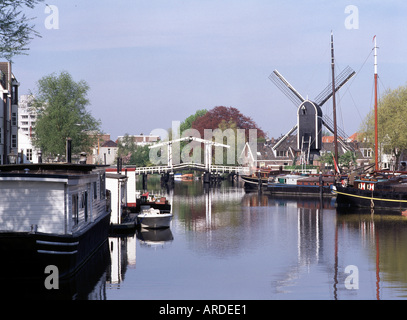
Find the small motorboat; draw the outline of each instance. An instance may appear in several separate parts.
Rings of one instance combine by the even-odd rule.
[[[141,227],[146,228],[166,228],[170,227],[170,223],[173,215],[171,212],[163,212],[158,209],[147,206],[142,206],[140,212],[137,217],[138,223]]]

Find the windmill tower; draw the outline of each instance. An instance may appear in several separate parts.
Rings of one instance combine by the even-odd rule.
[[[312,162],[314,155],[318,155],[322,147],[322,126],[324,125],[330,132],[334,133],[333,122],[327,115],[323,115],[321,107],[333,96],[333,87],[331,82],[313,101],[303,98],[303,96],[275,69],[269,78],[291,101],[297,108],[297,122],[293,128],[272,148],[274,153],[276,148],[292,133],[297,129],[297,149],[301,150],[302,157],[306,163]],[[335,93],[356,73],[348,65],[335,79]],[[347,137],[343,130],[338,128],[338,141],[347,149],[350,149],[343,140]]]

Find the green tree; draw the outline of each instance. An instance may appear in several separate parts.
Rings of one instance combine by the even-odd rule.
[[[148,145],[144,146],[137,146],[136,150],[133,152],[130,158],[130,164],[135,165],[138,167],[145,167],[150,166],[152,165],[149,159],[149,154],[150,150]]]
[[[43,1],[44,0],[0,0],[0,57],[4,58],[11,62],[13,56],[16,55],[26,54],[26,51],[29,50],[28,45],[34,36],[40,36],[38,32],[33,28],[35,27],[31,22],[32,18],[28,18],[22,11],[23,9],[28,8],[33,9],[35,5]]]
[[[118,143],[118,151],[117,156],[123,159],[123,164],[130,165],[135,165],[139,167],[151,166],[152,165],[149,159],[149,154],[150,150],[148,145],[144,146],[136,146],[132,137],[127,133],[120,139]]]
[[[351,151],[348,151],[341,155],[340,155],[338,159],[340,169],[341,168],[345,168],[349,169],[352,166],[356,165],[356,158],[355,153]]]
[[[33,95],[33,99],[31,103],[31,108],[35,110],[37,114],[37,119],[34,130],[34,144],[37,148],[41,149],[44,155],[50,155],[65,154],[66,138],[72,138],[72,152],[77,154],[81,152],[89,152],[94,145],[98,134],[100,134],[100,121],[94,119],[90,112],[86,110],[86,106],[90,104],[87,95],[89,88],[88,84],[84,81],[75,82],[69,73],[62,71],[59,75],[53,74],[44,77],[39,80],[37,84],[37,90]]]
[[[386,153],[395,155],[397,162],[401,151],[407,149],[407,86],[401,86],[394,90],[387,90],[378,103],[378,148],[383,150]],[[361,126],[361,132],[366,141],[374,148],[375,135],[374,110],[372,110],[366,117]]]
[[[197,110],[195,114],[191,115],[184,120],[180,125],[180,133],[181,133],[188,129],[192,128],[192,125],[195,120],[200,117],[204,116],[208,111],[205,109],[199,109],[201,110]]]
[[[341,170],[344,168],[348,169],[352,166],[356,164],[356,157],[353,151],[348,151],[338,157],[338,161],[339,163],[338,165]],[[328,164],[328,165],[333,167],[334,165],[334,153],[327,152],[320,157],[320,162],[323,164]]]
[[[329,152],[327,152],[320,156],[320,162],[323,164],[328,164],[328,166],[332,166],[332,168],[334,164],[333,157],[333,153]]]
[[[123,159],[124,164],[130,164],[130,160],[133,153],[135,153],[136,147],[136,146],[132,137],[127,133],[118,141],[118,149],[117,156]]]

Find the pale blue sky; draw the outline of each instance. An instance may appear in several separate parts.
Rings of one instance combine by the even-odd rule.
[[[380,87],[380,93],[407,83],[407,1],[347,1],[195,0],[70,1],[50,0],[48,4],[57,6],[59,15],[59,29],[47,29],[44,22],[50,14],[45,13],[45,3],[28,13],[37,17],[35,22],[42,37],[33,40],[28,56],[14,57],[13,72],[21,84],[20,93],[24,94],[35,89],[36,81],[45,75],[66,70],[77,80],[86,80],[91,88],[89,95],[91,103],[90,109],[94,117],[102,120],[102,129],[114,139],[123,134],[148,134],[154,129],[171,127],[173,121],[181,121],[199,109],[210,109],[220,105],[237,107],[243,114],[251,117],[270,137],[277,137],[287,132],[296,122],[296,108],[267,77],[275,68],[305,97],[314,99],[330,81],[330,32],[334,32],[336,67],[338,73],[348,65],[358,73],[338,94],[338,124],[350,135],[357,131],[361,122],[372,107],[373,97],[373,36],[377,34]],[[347,5],[354,5],[358,10],[358,29],[348,29],[344,21],[351,15],[344,12]],[[332,117],[332,99],[323,105],[323,111]]]

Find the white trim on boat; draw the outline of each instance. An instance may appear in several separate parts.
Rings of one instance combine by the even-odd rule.
[[[70,252],[63,251],[59,251],[43,250],[37,250],[37,253],[49,254],[53,254],[60,255],[65,254],[69,255],[71,254],[75,254],[79,251],[75,250]]]
[[[48,241],[36,240],[36,243],[39,244],[49,245],[62,246],[74,246],[79,244],[79,242],[56,242]]]

